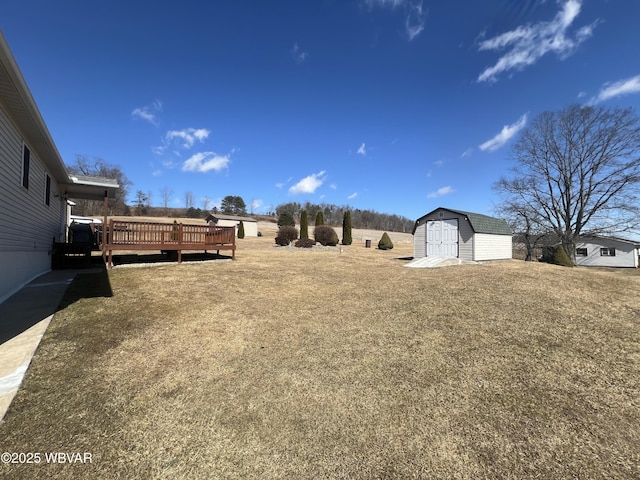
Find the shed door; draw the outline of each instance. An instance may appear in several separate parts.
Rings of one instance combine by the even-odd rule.
[[[427,224],[426,248],[427,256],[441,257],[446,258],[454,258],[458,257],[458,219],[449,219],[445,220],[428,221]]]

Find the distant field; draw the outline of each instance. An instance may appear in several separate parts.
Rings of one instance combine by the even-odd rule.
[[[266,479],[351,478],[640,479],[640,276],[637,271],[571,269],[517,261],[428,269],[402,268],[412,244],[400,242],[391,252],[355,245],[317,251],[274,246],[272,237],[238,240],[237,260],[168,264],[136,268],[118,267],[107,274],[113,297],[96,297],[98,277],[82,276],[71,286],[65,308],[56,314],[0,431],[0,451],[76,451],[93,453],[92,465],[0,465],[0,478],[209,478]]]

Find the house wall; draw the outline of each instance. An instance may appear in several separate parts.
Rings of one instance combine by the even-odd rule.
[[[512,251],[512,237],[508,235],[501,235],[476,233],[474,237],[474,261],[481,261],[505,259],[511,259],[513,254]]]
[[[464,216],[449,211],[445,209],[437,209],[428,216],[420,219],[417,225],[414,235],[414,258],[426,257],[426,226],[429,221],[435,220],[458,219],[458,257],[463,260],[473,260],[473,240],[474,234],[468,221]],[[438,215],[442,213],[442,218]]]
[[[37,276],[50,270],[50,256],[53,239],[60,240],[64,239],[64,225],[66,214],[62,198],[58,197],[60,190],[55,178],[46,168],[39,155],[18,130],[0,99],[0,301],[4,300],[26,283]],[[22,185],[23,141],[30,150],[29,188],[25,189]],[[48,172],[51,180],[50,205],[45,205],[45,176]]]
[[[587,248],[587,257],[576,255],[576,264],[582,266],[626,267],[638,267],[638,259],[637,250],[633,244],[612,239],[600,238],[590,238],[576,242],[576,248]],[[616,256],[601,256],[600,252],[600,248],[616,248]]]

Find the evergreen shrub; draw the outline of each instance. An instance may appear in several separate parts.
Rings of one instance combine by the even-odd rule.
[[[329,226],[321,225],[315,227],[314,232],[315,241],[324,246],[336,246],[339,240],[337,234],[333,228]]]
[[[284,226],[290,226],[295,227],[295,221],[293,217],[290,213],[282,213],[279,218],[277,224],[277,225],[281,227]]]
[[[306,210],[301,211],[300,220],[300,239],[307,239],[309,238],[308,231],[308,216]]]
[[[388,250],[393,249],[394,246],[387,232],[384,232],[378,244],[378,248],[382,250]]]

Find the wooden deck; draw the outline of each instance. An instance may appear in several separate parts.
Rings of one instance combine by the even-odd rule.
[[[178,251],[178,263],[182,262],[182,251],[193,251],[228,250],[232,250],[232,259],[235,259],[236,241],[235,227],[221,227],[213,225],[193,225],[178,223],[159,223],[116,220],[111,219],[109,223],[105,240],[101,247],[104,255],[108,255],[107,263],[108,268],[112,268],[112,252],[120,250],[143,250]]]

